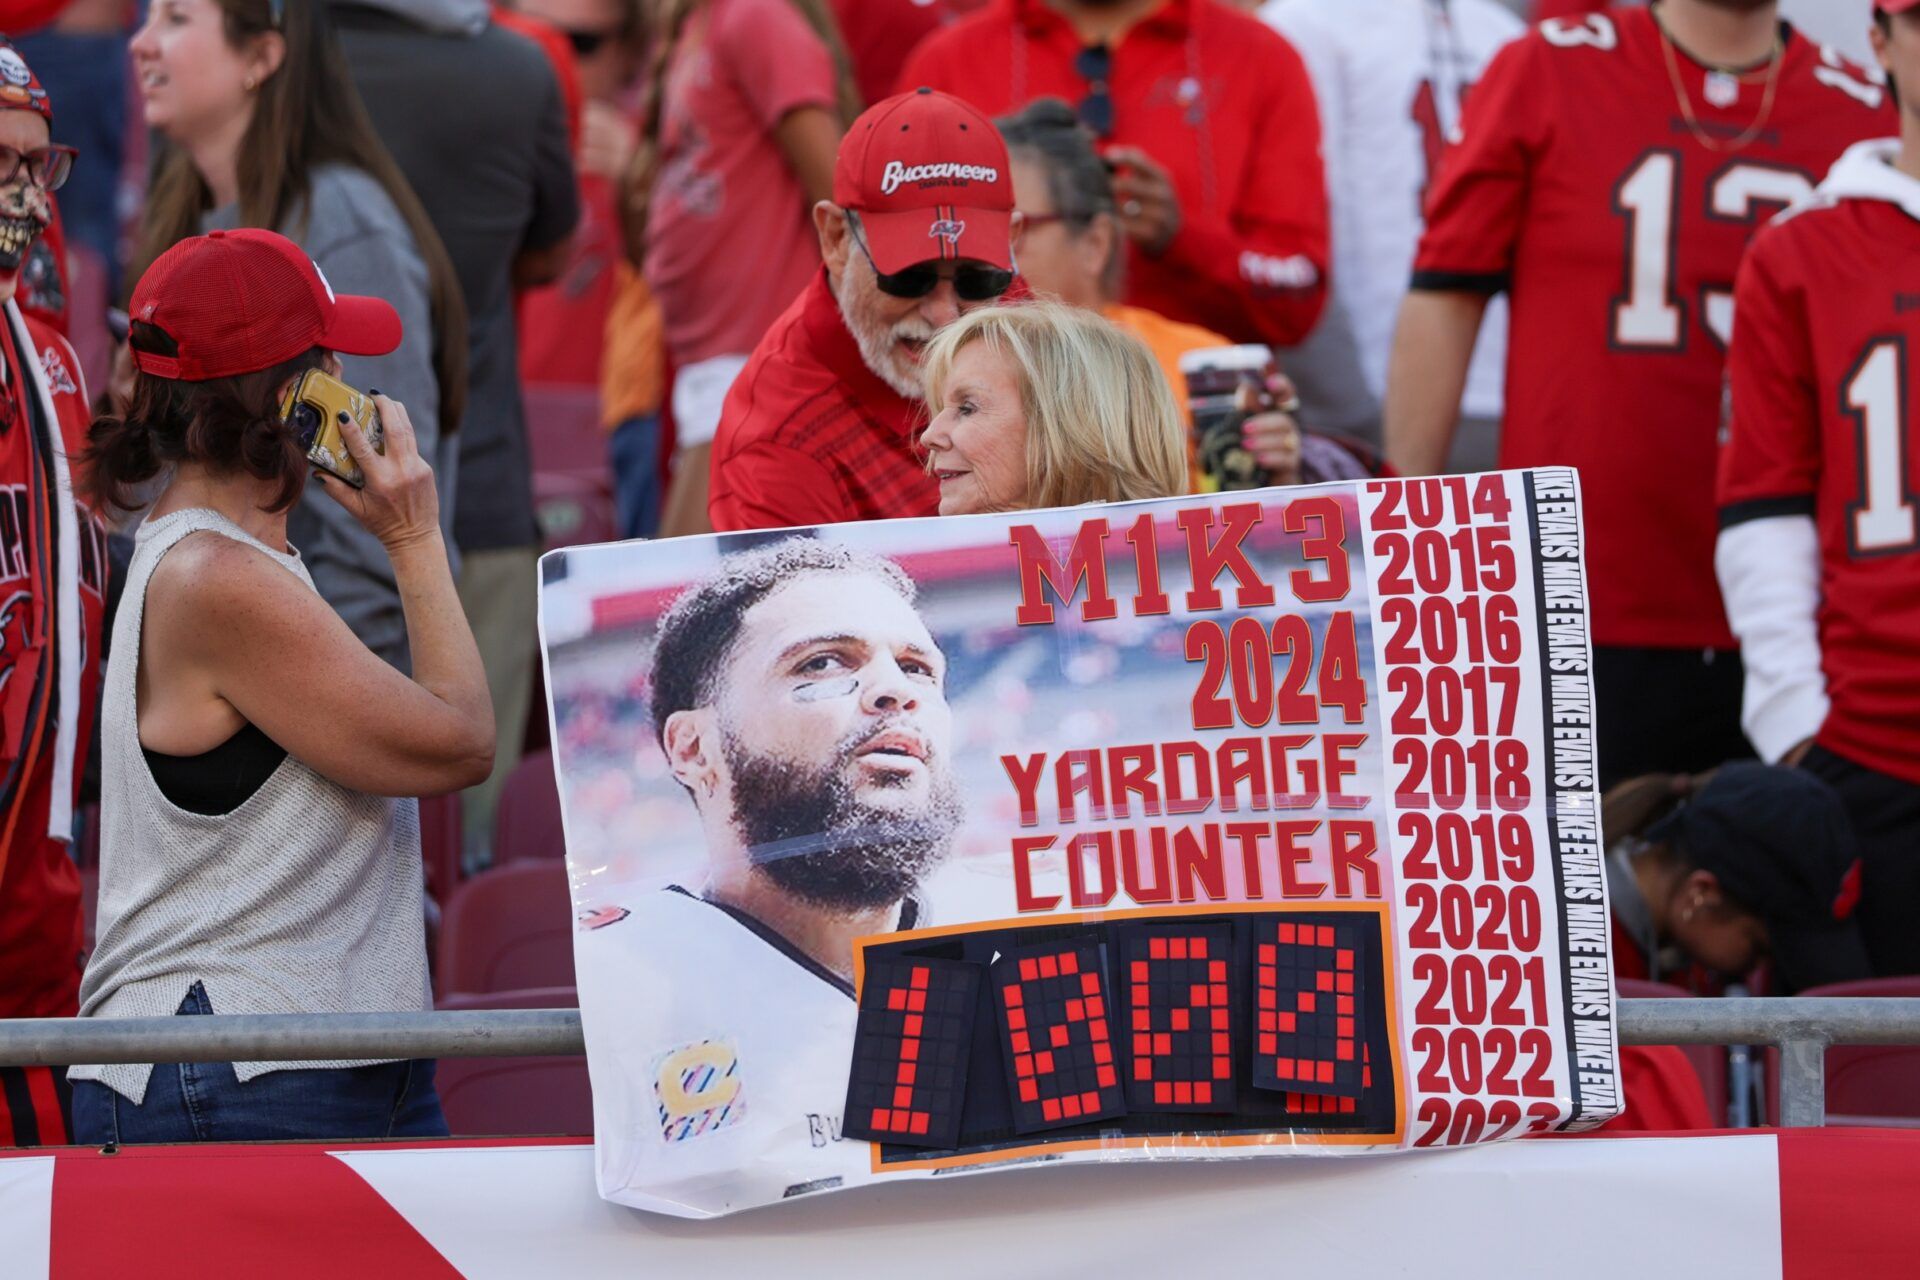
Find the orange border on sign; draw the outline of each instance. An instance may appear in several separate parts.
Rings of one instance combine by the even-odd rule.
[[[1225,914],[1272,914],[1340,912],[1370,913],[1381,917],[1382,965],[1388,1021],[1388,1045],[1396,1088],[1393,1131],[1294,1136],[1281,1143],[1274,1134],[1163,1134],[1032,1143],[961,1155],[881,1162],[878,1144],[870,1144],[870,1169],[875,1175],[908,1170],[943,1169],[1004,1162],[1063,1152],[1157,1147],[1195,1150],[1273,1146],[1368,1146],[1403,1142],[1406,1130],[1404,1077],[1395,986],[1396,950],[1386,901],[1279,904],[1249,902],[1070,913],[1020,917],[865,936],[853,941],[853,971],[856,1005],[864,984],[864,951],[867,944],[884,944],[1018,927]]]

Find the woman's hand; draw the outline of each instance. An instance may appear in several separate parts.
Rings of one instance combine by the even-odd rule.
[[[613,183],[619,183],[631,164],[638,141],[637,127],[627,114],[611,104],[591,99],[583,107],[579,166],[582,171],[600,176]]]
[[[332,497],[391,552],[440,537],[438,498],[432,469],[419,453],[415,431],[403,405],[376,393],[372,396],[385,434],[385,453],[376,452],[357,423],[342,413],[339,424],[344,443],[365,477],[365,486],[357,490],[337,478],[318,472],[315,477]]]
[[[1299,484],[1301,476],[1301,430],[1295,414],[1299,411],[1299,399],[1293,384],[1282,374],[1274,374],[1267,381],[1267,403],[1276,407],[1249,415],[1242,424],[1242,443],[1268,477],[1268,483],[1282,486]],[[1237,399],[1242,409],[1255,409],[1262,398],[1244,386]]]

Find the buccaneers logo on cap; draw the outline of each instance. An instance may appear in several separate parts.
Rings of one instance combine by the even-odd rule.
[[[932,223],[929,229],[929,237],[945,240],[949,244],[955,244],[964,232],[966,223],[962,220],[942,219]]]

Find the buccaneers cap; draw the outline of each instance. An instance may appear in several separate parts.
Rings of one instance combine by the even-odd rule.
[[[974,260],[1011,271],[1011,219],[1014,203],[1007,147],[990,119],[973,107],[949,95],[924,88],[881,101],[860,115],[841,143],[835,168],[834,203],[857,212],[877,270],[890,275],[921,263],[946,259]]]

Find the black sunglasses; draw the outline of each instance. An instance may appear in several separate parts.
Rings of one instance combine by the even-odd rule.
[[[873,258],[857,220],[851,220],[851,229],[875,274],[876,282],[881,292],[896,298],[913,299],[925,297],[937,288],[942,278],[937,263],[923,262],[894,273],[882,272]],[[962,300],[972,302],[987,301],[1000,297],[1012,284],[1015,272],[980,264],[962,263],[956,265],[951,279],[956,295]]]
[[[1105,139],[1111,135],[1114,125],[1114,106],[1109,87],[1112,65],[1112,52],[1105,44],[1084,47],[1074,60],[1075,72],[1089,84],[1089,92],[1078,105],[1077,112],[1080,119],[1098,138]]]
[[[37,148],[24,152],[0,143],[0,185],[12,183],[25,165],[33,185],[49,192],[57,191],[66,181],[77,153],[73,147],[58,145]]]
[[[617,32],[566,29],[565,33],[576,55],[583,58],[592,56],[616,36]]]

